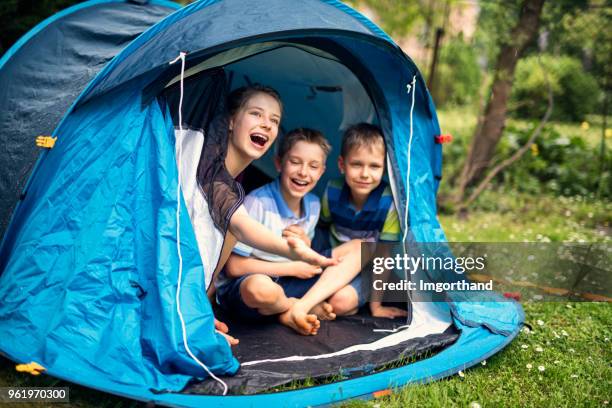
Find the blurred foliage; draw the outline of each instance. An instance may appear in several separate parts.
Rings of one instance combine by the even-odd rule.
[[[531,118],[541,118],[547,108],[548,88],[547,80],[553,89],[554,101],[553,119],[563,121],[583,121],[586,115],[596,111],[599,106],[601,92],[595,78],[583,70],[580,60],[573,57],[544,55],[540,57],[531,56],[519,61],[515,74],[515,81],[513,86],[512,103],[514,107],[514,114],[520,117]]]
[[[0,52],[4,52],[25,33],[41,21],[59,11],[82,1],[79,0],[2,0],[0,3],[0,34]]]
[[[0,0],[0,54],[6,52],[17,40],[41,21],[62,10],[85,0]],[[174,0],[181,4],[185,4],[189,2],[188,0]]]
[[[600,197],[612,199],[612,175],[609,168],[600,175],[599,148],[589,146],[581,136],[562,133],[552,125],[548,125],[527,154],[499,177],[498,184],[503,184],[507,187],[531,194],[551,193],[564,196],[585,195],[598,191],[599,177],[603,177],[602,189],[599,193]],[[507,157],[526,143],[531,129],[527,130],[508,125],[506,136],[499,148],[499,152],[502,157]],[[612,162],[612,152],[608,150],[605,159],[607,163]]]
[[[603,173],[600,173],[601,164],[599,140],[602,116],[591,115],[581,124],[573,124],[554,122],[548,124],[527,153],[518,161],[497,176],[492,182],[490,188],[496,190],[502,188],[507,191],[515,191],[536,196],[548,194],[555,196],[596,195],[606,200],[612,199],[612,145],[612,133],[606,138],[608,146],[605,153]],[[443,181],[440,186],[440,194],[445,205],[450,205],[445,198],[452,194],[452,187],[446,178],[456,174],[459,166],[466,155],[473,130],[476,125],[476,116],[471,107],[439,109],[440,122],[444,133],[452,133],[455,137],[454,141],[444,147],[444,170]],[[510,118],[507,123],[505,134],[497,148],[494,161],[509,157],[524,144],[539,121],[534,119],[530,121]]]
[[[426,17],[426,7],[418,1],[404,0],[347,0],[344,2],[353,7],[361,10],[368,9],[375,13],[377,22],[388,34],[397,38],[409,34],[416,24],[422,22]]]
[[[608,90],[612,81],[612,66],[610,59],[612,55],[612,31],[610,27],[612,23],[612,3],[608,0],[564,0],[549,2],[546,14],[547,41],[547,51],[555,55],[571,55],[581,60],[584,69],[591,73],[602,85],[607,78]]]
[[[482,77],[480,65],[478,65],[477,54],[472,45],[464,41],[462,36],[458,36],[447,42],[443,47],[440,54],[440,60],[437,69],[436,82],[436,86],[433,91],[433,97],[439,107],[448,104],[463,105],[471,103],[477,99]]]
[[[493,64],[502,45],[508,43],[511,39],[511,31],[517,20],[519,15],[521,0],[491,0],[479,2],[480,10],[477,29],[475,35],[475,48],[478,52],[488,64]]]

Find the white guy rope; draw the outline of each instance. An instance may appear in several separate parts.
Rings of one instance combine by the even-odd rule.
[[[180,292],[182,279],[183,263],[180,239],[180,217],[181,197],[182,139],[178,142],[177,163],[178,171],[177,194],[176,225],[177,245],[177,250],[179,261],[179,266],[177,287],[176,294],[176,305],[181,324],[182,331],[183,343],[188,355],[199,365],[215,380],[223,386],[223,395],[227,394],[228,388],[227,384],[211,372],[208,367],[195,356],[189,348],[185,322],[181,311],[180,302]],[[180,95],[178,112],[179,122],[179,137],[183,138],[182,117],[182,107],[184,92],[184,82],[185,62],[186,52],[180,52],[179,56],[169,63],[173,64],[180,60],[181,64]]]
[[[411,161],[411,147],[413,136],[413,112],[415,101],[416,79],[416,75],[413,77],[411,85],[407,85],[407,93],[412,92],[411,98],[410,119],[410,130],[408,147],[407,156],[407,162],[406,191],[406,201],[404,215],[404,234],[402,240],[404,243],[407,237],[408,231],[409,220],[408,219],[409,212],[410,194],[410,183]]]
[[[409,215],[410,193],[410,184],[411,162],[411,148],[413,136],[413,113],[415,101],[416,83],[416,75],[414,75],[411,84],[407,84],[407,93],[411,93],[410,124],[410,129],[407,156],[407,171],[405,187],[406,189],[406,199],[404,213],[404,232],[402,240],[402,245],[405,252],[406,245],[406,241],[409,228]],[[406,270],[404,270],[404,277],[407,282],[408,280],[408,275]],[[410,316],[406,315],[406,324],[409,325]],[[409,299],[411,299],[410,290],[407,288],[407,295]]]

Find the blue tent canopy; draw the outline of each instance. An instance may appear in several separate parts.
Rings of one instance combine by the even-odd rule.
[[[38,361],[51,375],[119,395],[177,406],[221,405],[232,406],[279,404],[294,406],[323,404],[413,382],[424,382],[447,376],[483,360],[509,343],[517,335],[524,318],[520,306],[512,302],[465,302],[449,298],[449,303],[412,304],[410,326],[431,340],[452,330],[454,342],[440,343],[439,353],[407,366],[308,389],[256,395],[215,396],[180,392],[195,381],[208,376],[186,350],[185,344],[215,375],[234,376],[240,365],[222,336],[214,331],[212,309],[205,292],[214,266],[207,264],[201,247],[213,248],[216,242],[202,244],[189,216],[187,197],[179,202],[182,279],[180,287],[177,248],[177,202],[178,176],[172,108],[160,95],[177,84],[180,64],[169,65],[181,52],[187,52],[186,79],[210,79],[209,73],[222,69],[231,89],[253,81],[275,86],[287,106],[282,127],[309,126],[322,128],[337,150],[343,128],[352,122],[367,121],[381,125],[388,149],[389,177],[398,211],[409,216],[402,226],[413,242],[445,242],[445,237],[436,216],[436,194],[441,176],[442,152],[434,137],[440,133],[433,103],[415,64],[373,23],[340,2],[328,0],[265,0],[246,4],[237,0],[199,1],[170,14],[127,44],[100,49],[115,55],[88,83],[80,93],[61,96],[63,117],[51,133],[58,138],[55,147],[41,156],[18,203],[0,249],[0,350],[16,362]],[[36,46],[29,52],[27,38],[1,61],[0,77],[36,58]],[[7,102],[4,81],[0,104],[15,115],[11,122],[0,122],[4,134],[23,121],[23,113]],[[149,3],[155,10],[146,21],[159,19],[169,11],[167,3]],[[66,12],[36,30],[67,22],[78,14]],[[52,108],[48,105],[31,114],[38,123]],[[269,157],[254,164],[271,177]],[[87,24],[96,26],[100,13],[82,15]],[[77,8],[82,11],[108,3],[92,0]],[[48,132],[58,123],[55,119],[42,129],[27,132]],[[178,288],[186,337],[177,310]],[[133,11],[142,6],[117,2]],[[439,281],[449,278],[441,274],[428,278]],[[420,340],[399,336],[398,342]],[[90,48],[99,46],[93,37]],[[109,13],[113,23],[120,18]],[[26,84],[17,84],[15,94]]]
[[[11,213],[23,190],[39,152],[32,140],[39,135],[50,135],[75,99],[98,72],[121,50],[144,31],[164,17],[179,8],[178,4],[164,0],[153,0],[144,4],[123,0],[93,0],[66,9],[42,22],[30,31],[5,53],[0,60],[0,125],[4,149],[0,150],[0,161],[4,170],[0,177],[0,235],[4,235]]]

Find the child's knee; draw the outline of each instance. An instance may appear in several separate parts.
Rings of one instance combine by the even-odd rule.
[[[280,287],[267,276],[263,275],[252,275],[241,284],[240,289],[241,295],[244,302],[247,306],[254,308],[260,307],[266,305],[274,304],[278,300]]]
[[[343,288],[334,294],[328,299],[328,303],[332,305],[334,312],[338,315],[344,315],[349,314],[357,309],[358,305],[358,296],[354,288],[349,285]]]

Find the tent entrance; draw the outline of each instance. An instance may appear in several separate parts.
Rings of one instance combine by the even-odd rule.
[[[448,307],[429,303],[411,304],[411,320],[409,329],[397,330],[407,321],[372,318],[365,310],[355,316],[339,318],[332,322],[324,322],[318,336],[300,336],[274,320],[257,323],[242,321],[218,312],[218,316],[230,326],[232,334],[240,339],[240,344],[233,350],[242,367],[236,376],[225,378],[232,394],[251,394],[265,392],[276,386],[309,379],[320,381],[347,379],[375,372],[395,363],[409,361],[435,353],[452,344],[458,338],[458,332],[451,323]],[[226,51],[187,69],[183,107],[184,126],[200,134],[201,139],[217,136],[205,133],[216,114],[220,88],[227,90],[254,83],[260,83],[273,87],[280,93],[284,106],[282,126],[279,136],[296,127],[309,127],[322,131],[332,145],[332,154],[328,157],[326,173],[314,191],[320,196],[328,179],[339,176],[336,161],[343,131],[350,125],[361,122],[379,123],[376,106],[357,75],[332,55],[316,48],[280,43],[263,43]],[[271,148],[265,156],[253,163],[243,182],[247,191],[262,185],[276,176],[272,158],[275,153]],[[177,78],[172,78],[162,95],[177,126],[178,86]],[[209,380],[189,386],[184,393],[216,394],[221,391],[216,382]],[[215,265],[206,262],[216,254],[202,254],[205,271],[213,270]],[[200,252],[210,252],[212,237],[208,236],[205,245],[200,245]],[[191,161],[182,165],[197,166],[197,157],[187,154]],[[194,227],[195,231],[213,228],[210,221],[205,228]],[[205,144],[201,154],[207,154]],[[192,218],[192,224],[201,222]],[[185,170],[182,174],[195,174]],[[394,149],[387,143],[388,150]]]

